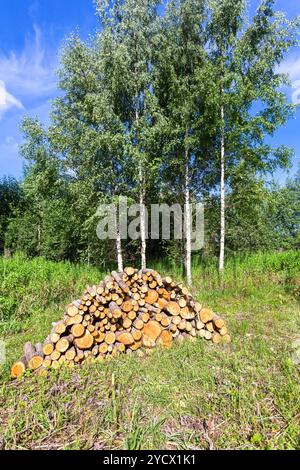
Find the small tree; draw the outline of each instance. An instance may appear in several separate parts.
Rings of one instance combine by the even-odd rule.
[[[293,112],[293,106],[288,103],[285,94],[279,89],[286,81],[286,77],[277,73],[277,67],[290,47],[296,43],[296,33],[299,20],[289,21],[281,14],[274,14],[273,0],[263,0],[252,20],[251,26],[245,27],[245,0],[211,0],[208,30],[208,57],[214,69],[212,90],[214,94],[218,83],[218,93],[215,100],[220,119],[216,119],[216,148],[219,154],[220,180],[220,245],[219,268],[221,273],[224,266],[225,240],[225,195],[226,183],[230,184],[231,169],[240,162],[244,162],[249,171],[260,172],[272,171],[279,166],[286,166],[291,154],[287,148],[282,147],[275,149],[265,143],[265,135],[272,135],[279,126],[283,125]]]

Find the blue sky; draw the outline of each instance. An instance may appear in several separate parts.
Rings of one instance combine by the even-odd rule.
[[[36,116],[43,122],[47,123],[51,101],[57,94],[55,71],[59,62],[59,51],[64,39],[73,31],[77,29],[83,38],[94,32],[98,25],[92,0],[0,0],[1,9],[0,24],[0,177],[4,175],[11,175],[21,179],[23,163],[18,151],[18,147],[22,141],[22,136],[19,128],[21,119],[25,115]],[[285,127],[278,130],[273,140],[274,145],[286,144],[293,147],[296,153],[290,175],[294,174],[300,164],[300,109],[295,119],[290,121]],[[289,99],[300,102],[300,48],[292,50],[289,55],[281,66],[282,71],[290,74],[292,88],[287,91]],[[277,9],[285,12],[289,18],[300,13],[300,0],[277,0]],[[275,176],[282,184],[289,173],[279,171]],[[254,11],[258,4],[258,0],[249,0],[250,12]]]

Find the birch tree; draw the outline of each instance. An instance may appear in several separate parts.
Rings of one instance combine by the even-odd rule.
[[[145,215],[146,192],[149,178],[153,166],[146,149],[145,134],[152,122],[150,110],[153,63],[153,39],[156,33],[157,23],[157,7],[159,3],[157,0],[116,0],[110,3],[104,0],[97,0],[99,16],[104,28],[101,34],[103,46],[102,53],[102,61],[107,79],[107,84],[114,96],[114,112],[124,124],[125,132],[124,138],[126,149],[132,161],[133,168],[135,172],[135,187],[137,191],[140,210],[141,268],[146,268],[146,241],[147,237]]]
[[[231,86],[232,78],[231,74],[232,70],[233,52],[238,40],[238,36],[243,25],[243,16],[245,12],[245,0],[224,0],[218,1],[213,0],[210,2],[211,14],[211,19],[208,29],[208,42],[210,50],[210,57],[214,64],[216,71],[216,76],[219,86],[219,97],[218,101],[219,113],[219,121],[220,177],[220,242],[219,265],[219,271],[222,272],[224,267],[225,243],[225,172],[226,162],[225,133],[226,129],[225,122],[227,118],[225,114],[226,105],[225,94]]]
[[[210,0],[210,11],[207,32],[208,59],[213,69],[213,83],[211,89],[216,97],[217,116],[215,120],[216,132],[215,136],[216,142],[215,147],[219,154],[220,184],[220,233],[219,270],[222,274],[224,265],[226,230],[226,186],[230,186],[230,178],[237,166],[242,165],[250,171],[260,172],[271,171],[278,167],[287,165],[290,154],[288,148],[280,147],[275,149],[265,141],[266,135],[271,135],[292,115],[293,106],[288,103],[285,95],[280,88],[285,82],[285,77],[277,72],[277,68],[291,46],[296,44],[296,35],[298,20],[288,21],[283,14],[275,14],[273,7],[274,0],[263,0],[248,26],[246,20],[246,4],[244,0]]]
[[[194,104],[198,96],[198,91],[196,85],[196,69],[202,66],[204,55],[204,43],[203,24],[205,9],[205,2],[192,0],[173,0],[168,3],[164,20],[162,22],[162,29],[160,47],[158,51],[158,61],[154,88],[157,94],[160,106],[163,110],[165,119],[162,131],[165,135],[164,155],[169,161],[166,169],[170,181],[173,177],[182,192],[182,202],[185,209],[184,226],[185,241],[184,256],[185,273],[188,285],[192,284],[191,259],[191,238],[192,228],[191,205],[191,189],[197,179],[197,154],[199,150],[196,135],[196,124],[198,117],[198,111]]]
[[[113,110],[113,98],[107,87],[100,57],[102,52],[100,45],[94,41],[87,45],[76,36],[72,36],[68,41],[62,55],[62,66],[59,72],[60,88],[63,92],[62,96],[56,99],[52,111],[52,123],[49,130],[50,139],[57,153],[61,155],[64,168],[69,176],[71,186],[76,194],[81,193],[80,199],[86,206],[85,224],[87,236],[95,237],[96,229],[96,212],[99,204],[116,202],[120,196],[125,194],[131,172],[126,168],[127,162],[124,147],[124,129],[123,124]],[[120,231],[118,227],[118,217],[116,217],[115,246],[118,269],[122,270],[123,263]]]

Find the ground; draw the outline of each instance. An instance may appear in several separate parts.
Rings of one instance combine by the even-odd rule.
[[[299,252],[253,255],[245,259],[229,262],[223,281],[222,289],[214,267],[194,267],[194,295],[201,303],[211,306],[217,313],[225,315],[233,341],[228,345],[215,345],[201,338],[175,345],[171,350],[156,349],[151,356],[143,358],[129,356],[112,359],[103,364],[82,366],[51,372],[46,378],[29,375],[12,383],[8,373],[10,363],[20,355],[23,343],[28,340],[36,342],[43,339],[51,328],[51,322],[62,317],[64,305],[81,293],[86,283],[99,281],[104,275],[95,268],[76,267],[66,263],[51,263],[40,259],[28,261],[20,257],[0,262],[0,301],[1,311],[0,338],[4,339],[7,347],[7,361],[1,371],[0,386],[0,447],[7,449],[251,449],[300,449],[299,365],[298,361],[300,330],[299,280],[300,262]],[[172,266],[156,265],[156,268],[179,277],[179,272]]]

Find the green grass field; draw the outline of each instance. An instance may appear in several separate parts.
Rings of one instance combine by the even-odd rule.
[[[212,307],[217,313],[225,315],[233,341],[228,345],[213,345],[201,338],[193,343],[187,341],[168,350],[156,349],[152,355],[144,358],[129,356],[112,359],[103,364],[82,366],[50,372],[46,378],[29,375],[14,383],[9,380],[9,367],[12,361],[20,356],[25,341],[37,342],[43,340],[51,328],[51,323],[61,318],[66,304],[81,295],[86,283],[97,283],[105,274],[92,267],[75,266],[68,263],[53,263],[40,259],[28,261],[20,256],[9,260],[0,259],[0,338],[6,342],[7,361],[0,370],[0,444],[6,449],[285,449],[300,449],[300,368],[296,358],[300,356],[300,252],[275,253],[228,259],[221,290],[216,268],[213,263],[195,263],[193,271],[195,284],[192,292],[201,303]],[[154,267],[179,279],[181,275],[180,270],[171,265],[156,263]]]

